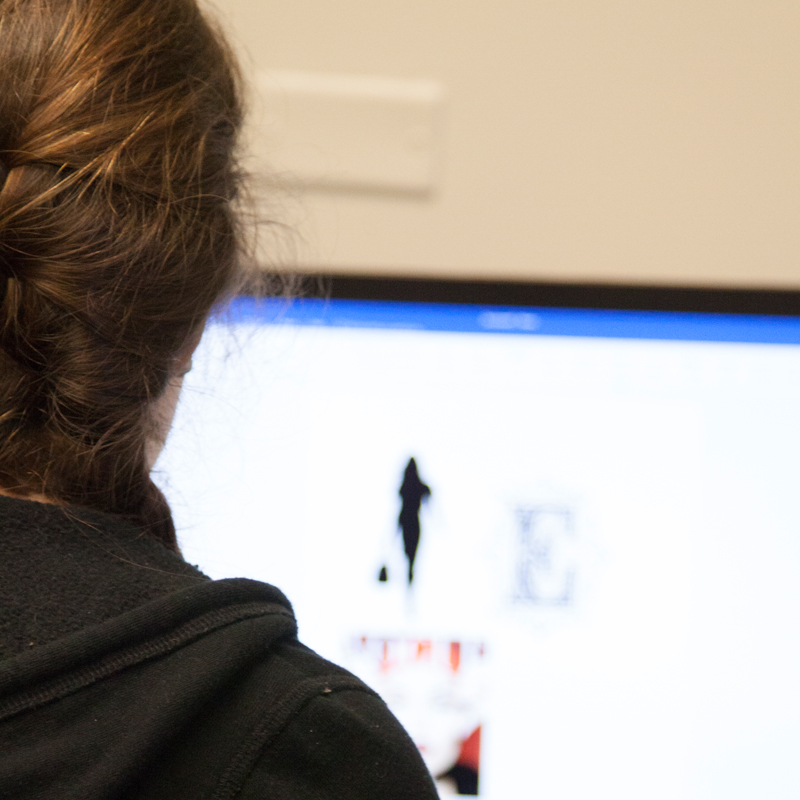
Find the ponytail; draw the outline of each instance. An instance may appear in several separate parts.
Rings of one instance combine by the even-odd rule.
[[[0,485],[8,491],[125,515],[174,549],[178,549],[168,505],[149,477],[144,444],[153,433],[152,402],[162,395],[173,373],[174,357],[199,330],[215,303],[232,291],[240,276],[238,219],[232,209],[241,179],[235,163],[236,140],[241,121],[239,79],[231,53],[191,0],[8,0],[0,5]]]

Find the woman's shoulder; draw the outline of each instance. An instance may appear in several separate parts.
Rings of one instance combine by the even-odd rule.
[[[23,742],[25,752],[7,762],[0,747],[0,796],[29,797],[18,787],[31,777],[19,774],[19,765],[56,761],[71,768],[47,774],[47,791],[30,797],[105,796],[110,778],[132,787],[128,797],[185,799],[203,797],[357,799],[364,798],[436,798],[435,789],[415,746],[381,699],[360,680],[297,641],[295,620],[289,602],[277,588],[247,578],[199,582],[0,664],[0,741]],[[103,770],[94,769],[94,754],[103,752]],[[40,778],[30,788],[43,789]]]
[[[235,682],[220,681],[221,693],[183,748],[182,768],[195,769],[199,752],[224,754],[225,763],[214,797],[236,797],[244,800],[313,798],[317,800],[432,799],[439,795],[415,745],[379,695],[353,674],[313,652],[296,638],[288,602],[277,589],[265,584],[240,579],[213,582],[202,590],[206,595],[231,593],[243,615],[251,602],[259,616],[222,627],[209,635],[205,650],[218,653],[221,664],[238,657],[241,667]]]
[[[264,797],[285,798],[435,798],[435,789],[415,746],[380,698],[360,680],[298,642],[295,617],[288,599],[275,586],[243,578],[213,581],[125,522],[81,514],[81,520],[59,508],[5,499],[0,508],[0,549],[23,571],[12,580],[25,598],[16,625],[34,646],[0,660],[0,741],[20,741],[19,730],[35,733],[24,739],[24,759],[7,762],[0,747],[0,796],[27,797],[18,787],[32,776],[19,775],[18,764],[48,764],[56,753],[58,762],[75,768],[48,775],[47,793],[29,796],[99,796],[108,791],[103,774],[136,787],[130,798]],[[107,770],[93,770],[93,754],[102,751]],[[113,596],[113,614],[104,604]],[[29,785],[38,792],[43,778]]]
[[[265,672],[284,685],[261,703],[263,719],[253,727],[242,748],[237,771],[229,775],[231,790],[235,786],[241,800],[256,800],[264,797],[285,798],[366,799],[437,798],[436,790],[417,748],[381,698],[360,680],[343,669],[325,660],[295,640],[289,640],[275,648]]]

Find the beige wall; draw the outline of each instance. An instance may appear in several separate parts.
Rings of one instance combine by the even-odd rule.
[[[250,69],[295,70],[438,80],[448,91],[439,189],[427,196],[351,191],[307,190],[279,204],[297,227],[298,259],[308,269],[448,276],[486,276],[547,280],[781,287],[800,287],[800,3],[793,0],[336,0],[216,0]]]

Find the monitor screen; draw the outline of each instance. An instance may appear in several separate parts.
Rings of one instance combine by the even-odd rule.
[[[171,504],[184,556],[212,578],[247,577],[277,585],[293,602],[302,642],[363,678],[384,697],[419,747],[442,793],[506,800],[795,798],[800,796],[800,643],[800,318],[790,316],[332,299],[240,300],[209,325],[194,359],[157,477]]]

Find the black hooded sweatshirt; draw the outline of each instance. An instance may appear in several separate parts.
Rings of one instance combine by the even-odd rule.
[[[22,800],[266,800],[433,800],[438,795],[416,748],[380,698],[355,677],[316,655],[297,641],[295,621],[288,601],[275,587],[245,579],[213,581],[123,519],[102,513],[0,497],[0,800]]]

